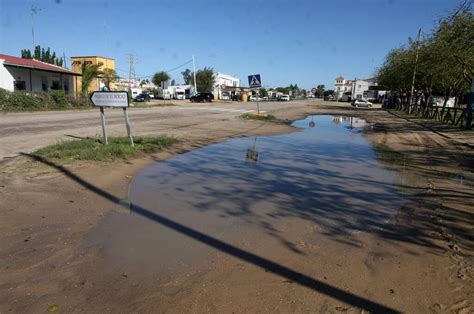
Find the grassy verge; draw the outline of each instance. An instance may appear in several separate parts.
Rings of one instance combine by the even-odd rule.
[[[127,137],[109,137],[109,145],[103,145],[99,139],[93,138],[60,142],[60,143],[45,147],[36,151],[35,154],[36,155],[49,160],[63,160],[68,161],[83,160],[102,161],[106,160],[123,159],[139,152],[153,152],[171,145],[179,141],[174,137],[165,135],[161,136],[147,136],[134,138],[135,147],[129,145]]]
[[[257,113],[252,112],[250,113],[245,113],[242,115],[240,117],[245,120],[252,120],[271,121],[276,120],[276,117],[272,115],[264,113],[257,114]]]

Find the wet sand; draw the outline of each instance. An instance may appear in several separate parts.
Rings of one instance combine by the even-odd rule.
[[[225,139],[233,126],[240,133],[249,135],[289,132],[289,125],[246,121],[224,122],[211,134],[194,129],[193,138],[163,152],[118,163],[70,165],[55,168],[18,158],[2,165],[0,219],[1,234],[0,261],[0,312],[44,312],[52,305],[57,305],[62,312],[339,312],[359,312],[362,307],[376,311],[431,312],[472,312],[473,194],[469,179],[472,175],[473,152],[437,134],[381,111],[369,110],[355,111],[347,107],[310,103],[272,112],[279,117],[291,119],[301,118],[310,113],[328,113],[360,116],[376,125],[363,135],[374,145],[377,157],[386,168],[399,174],[395,181],[407,202],[381,231],[341,233],[336,229],[329,229],[308,219],[282,217],[269,233],[243,234],[240,243],[228,243],[184,225],[174,225],[167,219],[141,211],[157,224],[172,226],[186,237],[187,243],[196,247],[177,268],[176,261],[170,260],[170,271],[146,271],[147,265],[140,265],[134,270],[119,264],[114,268],[106,261],[107,247],[90,242],[88,236],[111,217],[111,210],[125,215],[126,208],[115,203],[127,197],[128,185],[132,176],[155,160],[164,160],[176,154]],[[150,247],[150,256],[167,258],[166,249],[176,250],[173,242],[159,241],[159,247]],[[157,235],[177,239],[176,231]],[[193,263],[190,258],[198,255],[201,262]],[[131,234],[123,233],[123,242],[128,241]],[[203,246],[214,248],[202,253]],[[134,227],[123,224],[123,230]],[[285,235],[284,239],[274,235]]]

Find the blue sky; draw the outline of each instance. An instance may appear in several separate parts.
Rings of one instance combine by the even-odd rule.
[[[310,88],[318,84],[324,84],[332,89],[335,76],[343,75],[347,78],[358,78],[371,77],[389,50],[407,42],[408,36],[415,37],[420,26],[427,34],[438,19],[453,10],[462,1],[452,0],[335,0],[331,1],[235,0],[177,0],[173,1],[117,0],[98,1],[86,0],[0,0],[0,53],[19,56],[21,48],[32,48],[31,24],[31,5],[41,8],[35,19],[35,42],[67,56],[98,55],[115,58],[118,75],[128,77],[128,53],[136,54],[136,76],[143,78],[157,71],[171,69],[191,59],[191,55],[195,55],[197,69],[208,65],[217,71],[238,76],[246,84],[248,74],[260,73],[265,87],[285,86],[296,83],[301,87]],[[169,73],[178,82],[182,82],[181,69]]]

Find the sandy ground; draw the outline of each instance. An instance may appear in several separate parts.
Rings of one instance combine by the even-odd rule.
[[[212,253],[173,272],[156,274],[137,269],[127,272],[108,267],[103,258],[103,248],[87,241],[88,234],[112,211],[124,211],[130,180],[136,172],[155,161],[235,136],[272,134],[293,131],[289,124],[239,120],[238,115],[253,107],[239,104],[191,105],[136,110],[130,114],[135,131],[141,134],[174,134],[183,140],[178,144],[157,154],[108,163],[87,163],[65,164],[35,161],[17,154],[32,150],[70,135],[91,136],[98,133],[97,112],[22,114],[1,116],[0,211],[0,313],[75,312],[107,313],[206,312],[322,312],[326,313],[353,312],[469,313],[474,312],[474,243],[473,134],[442,127],[432,123],[426,129],[419,120],[409,121],[378,109],[353,109],[347,105],[307,101],[263,105],[263,109],[283,119],[297,119],[313,113],[360,116],[376,126],[364,135],[373,143],[382,164],[400,173],[399,190],[406,195],[407,203],[383,229],[370,233],[340,234],[308,221],[293,218],[280,220],[276,229],[298,248],[292,252],[264,233],[256,239],[233,245],[148,214],[148,218],[167,228],[213,248]],[[111,133],[122,133],[121,112],[113,112],[111,116]]]

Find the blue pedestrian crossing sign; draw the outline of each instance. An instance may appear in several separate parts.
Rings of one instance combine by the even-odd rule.
[[[252,88],[258,88],[262,86],[261,83],[261,79],[260,74],[256,74],[252,75],[249,75],[248,77],[249,87]]]

